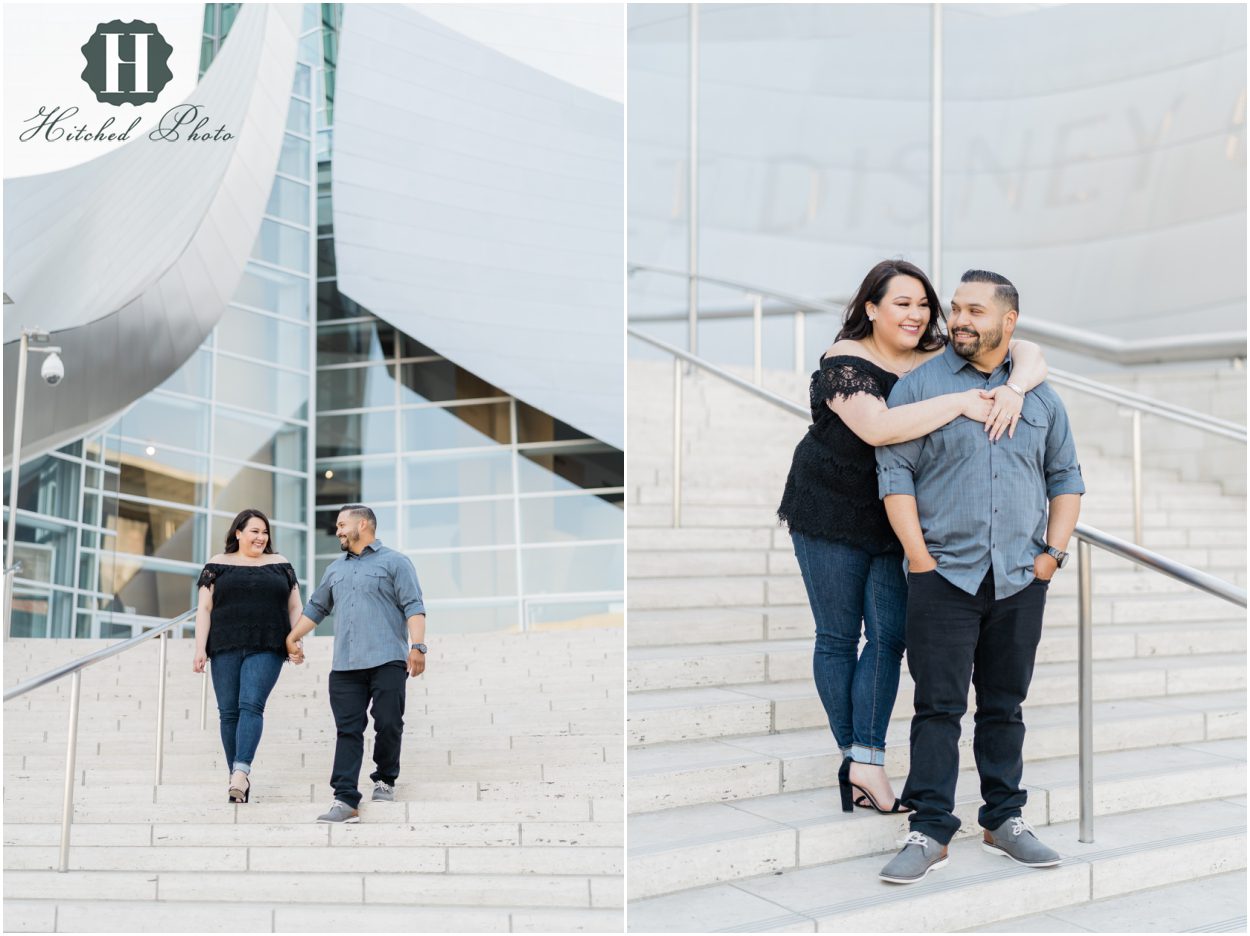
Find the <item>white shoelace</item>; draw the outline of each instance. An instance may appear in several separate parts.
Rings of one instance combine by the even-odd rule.
[[[926,849],[929,843],[927,837],[923,834],[912,830],[905,839],[898,843],[900,846],[905,847],[908,845],[918,845]]]
[[[1036,834],[1032,826],[1021,817],[1017,816],[1010,819],[1011,825],[1011,831],[1014,836],[1019,837],[1026,831]]]
[[[386,792],[393,792],[394,788],[393,786],[383,781],[377,781],[375,785],[378,788]]]

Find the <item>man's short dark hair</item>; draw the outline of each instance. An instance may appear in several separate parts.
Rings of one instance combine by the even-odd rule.
[[[353,516],[359,517],[365,520],[376,533],[377,527],[376,515],[368,506],[361,504],[350,504],[344,506],[340,509],[340,513],[347,512]]]
[[[988,283],[996,285],[995,294],[996,298],[1005,303],[1009,309],[1019,311],[1019,297],[1016,288],[1007,278],[994,272],[983,270],[968,270],[961,277],[961,283]]]

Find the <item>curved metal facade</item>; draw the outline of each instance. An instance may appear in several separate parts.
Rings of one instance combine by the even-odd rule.
[[[5,291],[15,302],[4,310],[5,399],[15,399],[17,336],[22,327],[39,327],[51,332],[69,369],[65,381],[52,392],[42,392],[37,363],[28,376],[23,450],[27,453],[50,449],[86,434],[162,383],[187,360],[217,323],[239,282],[261,222],[281,148],[290,80],[295,61],[298,6],[246,5],[218,59],[198,87],[193,101],[236,136],[228,143],[158,142],[142,137],[99,158],[64,171],[5,181]],[[11,424],[6,420],[4,442],[6,463],[12,456]]]
[[[340,291],[388,322],[510,394],[617,448],[623,448],[623,110],[620,104],[555,79],[401,6],[347,5],[336,87],[333,176],[337,271]]]

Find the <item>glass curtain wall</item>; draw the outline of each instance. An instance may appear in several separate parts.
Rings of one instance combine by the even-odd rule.
[[[22,465],[16,555],[24,567],[15,584],[13,636],[122,636],[190,609],[201,564],[223,549],[229,522],[244,507],[258,507],[270,517],[275,546],[295,564],[305,595],[339,551],[331,532],[339,505],[365,501],[378,512],[380,539],[412,558],[443,632],[550,626],[624,613],[623,454],[497,389],[372,315],[337,291],[332,219],[331,162],[335,63],[342,12],[337,4],[306,4],[283,144],[266,212],[241,284],[217,327],[185,365],[103,431]],[[228,32],[236,4],[206,6],[202,68],[207,68]],[[318,633],[333,633],[332,616]]]
[[[439,629],[455,632],[527,628],[623,613],[623,453],[519,401],[383,321],[338,291],[335,266],[331,172],[335,70],[342,17],[340,5],[321,5],[323,64],[316,77],[318,142],[318,281],[316,467],[316,576],[341,554],[333,529],[339,506],[353,502],[367,503],[377,513],[380,539],[412,558]],[[332,618],[318,632],[332,632]]]

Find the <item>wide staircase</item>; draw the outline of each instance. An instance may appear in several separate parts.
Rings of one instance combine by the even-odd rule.
[[[631,931],[1036,931],[1232,930],[1246,927],[1246,616],[1237,606],[1093,549],[1095,842],[1078,842],[1077,606],[1075,561],[1050,586],[1045,626],[1026,710],[1026,818],[1066,859],[1053,870],[1028,869],[982,851],[976,841],[979,798],[969,714],[961,738],[957,812],[963,823],[946,867],[911,887],[884,884],[875,876],[906,833],[906,819],[840,810],[836,779],[839,758],[810,674],[814,625],[788,535],[774,517],[792,454],[808,423],[697,370],[685,379],[682,528],[672,528],[672,363],[633,361],[629,380],[629,927]],[[1214,482],[1181,481],[1181,472],[1151,469],[1151,446],[1167,447],[1168,423],[1145,423],[1144,544],[1147,548],[1245,587],[1245,499]],[[1128,539],[1132,533],[1131,466],[1119,443],[1125,421],[1107,404],[1061,391],[1072,412],[1086,485],[1081,522]],[[887,770],[899,792],[908,771],[908,735],[913,687],[905,667],[888,735]],[[791,400],[806,401],[807,377],[767,372],[763,385]]]
[[[192,641],[173,638],[168,649],[163,783],[154,784],[158,647],[156,639],[83,670],[69,871],[58,874],[69,678],[6,703],[4,729],[4,931],[173,932],[512,932],[621,931],[623,924],[622,688],[623,636],[620,628],[534,633],[432,637],[427,672],[408,684],[401,773],[394,803],[371,803],[372,725],[367,729],[360,824],[330,826],[313,821],[332,801],[329,775],[336,733],[326,694],[331,638],[307,638],[305,665],[285,668],[268,703],[249,804],[230,805],[211,687],[206,728],[200,728],[201,678],[191,672]],[[105,645],[107,641],[13,640],[4,648],[6,688]]]

